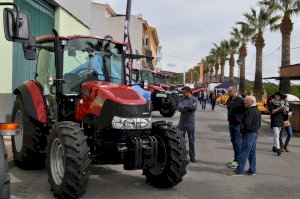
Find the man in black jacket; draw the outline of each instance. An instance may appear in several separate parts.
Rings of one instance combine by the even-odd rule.
[[[231,86],[228,91],[229,99],[227,100],[228,118],[230,135],[233,148],[234,152],[234,159],[232,162],[228,163],[228,166],[233,169],[236,169],[238,165],[238,162],[240,158],[240,153],[242,141],[242,135],[240,131],[240,125],[242,118],[243,115],[245,111],[244,99],[238,95],[237,89],[235,86]]]
[[[260,129],[261,125],[261,114],[259,110],[256,105],[256,100],[254,96],[247,96],[245,100],[246,111],[244,115],[243,116],[241,124],[242,142],[242,146],[241,150],[240,159],[238,163],[238,167],[234,170],[233,176],[240,176],[244,174],[244,169],[247,161],[249,158],[249,162],[250,166],[248,171],[247,172],[248,175],[254,175],[256,172],[256,143],[258,136],[258,130]]]

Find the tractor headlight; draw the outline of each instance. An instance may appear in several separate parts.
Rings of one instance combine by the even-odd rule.
[[[113,128],[118,129],[147,129],[151,128],[152,124],[151,118],[123,118],[115,116],[112,121],[112,124]]]

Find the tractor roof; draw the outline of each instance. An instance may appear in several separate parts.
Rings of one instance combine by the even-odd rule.
[[[59,36],[60,39],[67,40],[79,38],[85,38],[96,39],[100,39],[104,40],[104,39],[98,36],[81,35],[73,35],[69,36]],[[54,40],[55,36],[53,35],[44,35],[40,36],[36,38],[36,41],[39,45],[39,43],[52,42]],[[107,39],[116,44],[126,45],[125,43],[116,41],[111,39]]]

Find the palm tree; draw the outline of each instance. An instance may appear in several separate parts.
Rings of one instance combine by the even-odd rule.
[[[252,33],[251,28],[250,30],[248,26],[242,26],[238,28],[236,27],[233,28],[230,34],[231,34],[236,41],[241,44],[239,50],[239,60],[241,60],[240,70],[239,79],[240,83],[239,86],[240,92],[244,91],[246,86],[245,83],[245,63],[247,55],[247,44],[249,41],[252,35]]]
[[[265,45],[264,34],[264,33],[269,26],[271,31],[275,30],[278,26],[277,23],[280,18],[280,16],[275,16],[272,14],[272,10],[263,8],[259,8],[261,9],[257,12],[254,8],[253,10],[252,8],[250,13],[245,13],[244,15],[246,19],[246,22],[238,22],[239,25],[245,26],[251,30],[253,34],[252,41],[256,48],[256,69],[255,74],[254,89],[254,95],[256,96],[257,100],[261,101],[263,93],[262,74],[263,49]]]
[[[229,61],[230,70],[229,71],[229,82],[234,82],[234,72],[235,60],[234,56],[237,52],[237,49],[239,45],[239,42],[235,41],[237,40],[231,39],[230,39],[228,43],[229,44],[228,47],[230,56]]]
[[[219,76],[220,62],[220,50],[219,46],[218,46],[215,44],[214,43],[215,48],[212,48],[210,51],[210,55],[212,59],[214,70],[215,73],[214,76],[215,81],[217,81]]]
[[[259,3],[260,5],[265,6],[269,9],[273,10],[278,13],[281,13],[281,22],[280,26],[278,30],[280,29],[282,36],[282,52],[281,67],[288,66],[291,64],[290,61],[290,52],[291,34],[293,30],[293,24],[291,18],[292,16],[297,14],[300,13],[300,0],[261,0]],[[288,79],[281,79],[280,82],[280,91],[284,93],[289,93],[290,91],[290,80]]]
[[[223,42],[222,40],[219,47],[220,61],[221,71],[220,78],[220,82],[222,83],[224,82],[225,74],[225,66],[227,58],[229,54],[229,44],[227,40],[223,40]]]

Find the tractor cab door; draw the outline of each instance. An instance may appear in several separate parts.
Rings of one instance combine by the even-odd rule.
[[[52,119],[56,120],[57,114],[56,91],[55,86],[52,86],[53,82],[53,79],[55,79],[56,72],[55,67],[55,53],[52,51],[44,49],[41,49],[39,52],[36,71],[36,79],[40,84],[42,86],[43,94],[45,97],[49,111],[50,111],[50,115]],[[46,43],[42,45],[50,46],[53,46],[53,43]]]

